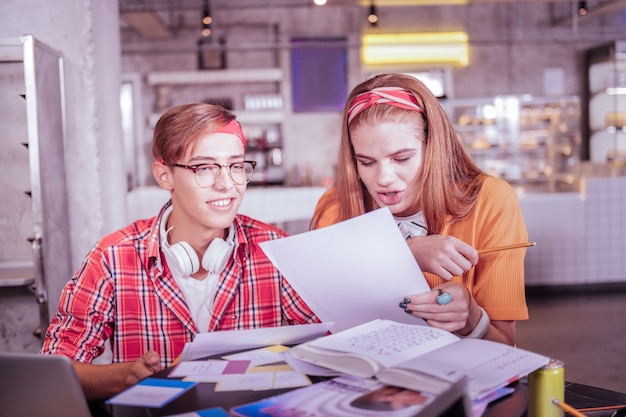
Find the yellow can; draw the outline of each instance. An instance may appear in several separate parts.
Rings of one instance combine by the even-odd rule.
[[[564,417],[564,411],[552,402],[553,397],[562,402],[564,401],[564,364],[562,360],[551,359],[549,363],[543,367],[531,373],[528,378],[529,399],[528,408],[528,417]]]

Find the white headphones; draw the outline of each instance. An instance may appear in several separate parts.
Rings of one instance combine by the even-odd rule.
[[[189,243],[183,241],[170,245],[167,240],[168,231],[164,228],[172,208],[163,215],[161,222],[161,247],[166,259],[168,265],[174,274],[176,274],[180,277],[192,275],[199,270],[199,262],[198,257]],[[219,275],[224,269],[234,250],[234,229],[232,225],[230,226],[227,240],[216,238],[210,243],[202,258],[202,267],[210,273]]]

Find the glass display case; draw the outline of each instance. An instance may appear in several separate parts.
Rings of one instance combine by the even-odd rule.
[[[592,49],[586,52],[586,78],[587,84],[585,102],[586,108],[585,133],[589,140],[589,159],[594,163],[605,163],[615,168],[623,168],[626,164],[626,41],[619,41]]]
[[[544,191],[569,191],[578,187],[575,168],[580,159],[581,142],[580,125],[580,101],[578,96],[550,97],[539,97],[528,95],[498,96],[492,98],[460,100],[447,100],[444,105],[462,142],[477,164],[487,173],[502,178],[511,183],[531,190]]]

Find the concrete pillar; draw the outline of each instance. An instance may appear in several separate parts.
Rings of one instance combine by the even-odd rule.
[[[124,225],[126,216],[126,186],[124,152],[121,130],[119,96],[121,72],[121,58],[118,1],[84,0],[3,0],[0,4],[0,37],[18,37],[29,34],[62,54],[64,65],[66,124],[65,151],[66,173],[69,207],[70,236],[64,241],[55,244],[71,245],[72,273],[98,238]],[[55,276],[48,279],[52,288],[59,288],[71,277],[67,276]],[[31,338],[32,327],[17,332],[12,329],[4,333]],[[0,245],[13,241],[21,241],[28,236],[10,236],[2,235]],[[50,294],[50,310],[56,310],[59,290]],[[11,343],[12,347],[29,345],[26,338],[24,343]],[[0,261],[11,261],[16,259],[4,259],[0,250]],[[0,340],[0,350],[9,344]],[[10,177],[17,173],[3,173]],[[5,325],[11,325],[5,320],[0,320]]]

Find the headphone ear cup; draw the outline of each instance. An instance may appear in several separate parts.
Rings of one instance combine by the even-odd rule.
[[[165,252],[168,266],[178,272],[180,276],[188,276],[196,273],[199,269],[199,261],[197,256],[191,245],[184,241],[181,241],[169,247],[169,251]]]
[[[211,273],[220,274],[225,268],[230,256],[232,255],[234,249],[233,245],[220,238],[215,238],[210,244],[202,259],[202,265],[204,269]]]

